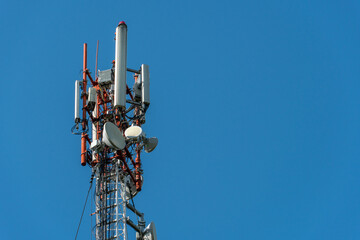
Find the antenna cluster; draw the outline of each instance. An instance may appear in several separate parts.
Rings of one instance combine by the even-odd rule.
[[[156,240],[155,226],[153,222],[145,228],[144,214],[138,211],[130,202],[141,191],[143,183],[143,172],[140,155],[143,149],[148,154],[156,148],[159,140],[155,137],[147,137],[142,127],[145,122],[145,116],[150,104],[150,74],[148,65],[142,64],[138,70],[127,68],[127,25],[122,20],[116,28],[115,47],[115,59],[110,69],[99,71],[94,81],[87,66],[87,43],[84,44],[83,61],[83,80],[75,80],[75,113],[74,118],[75,124],[71,131],[75,134],[81,135],[81,165],[91,167],[96,180],[95,199],[95,214],[96,218],[95,233],[96,240],[119,239],[127,239],[127,226],[132,227],[136,232],[136,240]],[[127,72],[132,72],[134,77],[132,90],[127,83]],[[138,223],[134,223],[127,214],[128,209],[138,216]]]

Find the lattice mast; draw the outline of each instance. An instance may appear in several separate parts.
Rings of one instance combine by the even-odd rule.
[[[115,58],[111,69],[100,71],[93,79],[87,65],[87,43],[84,44],[83,59],[83,79],[75,81],[75,125],[72,129],[72,133],[81,135],[81,165],[92,167],[92,174],[95,178],[95,213],[96,223],[94,227],[96,240],[127,239],[127,226],[132,227],[136,232],[136,240],[143,240],[157,239],[154,223],[145,228],[144,214],[138,211],[129,201],[141,190],[143,181],[143,173],[140,156],[142,151],[151,152],[157,145],[157,138],[147,138],[141,127],[145,122],[145,114],[150,104],[149,85],[149,66],[143,63],[138,71],[127,67],[127,26],[124,22],[120,22],[116,29],[115,46]],[[126,78],[128,72],[132,72],[134,77],[133,88],[129,88]],[[127,214],[128,209],[138,217],[137,223],[133,222]],[[80,118],[80,104],[82,100],[82,115]]]

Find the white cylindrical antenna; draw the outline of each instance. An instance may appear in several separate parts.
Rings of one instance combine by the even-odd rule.
[[[142,101],[145,105],[149,105],[150,103],[150,88],[149,90],[150,85],[149,78],[150,78],[149,73],[149,66],[145,64],[142,64],[141,67],[141,74],[142,92]]]
[[[75,110],[74,114],[75,112],[74,119],[75,123],[79,123],[80,121],[80,114],[79,110],[80,106],[79,108],[80,100],[80,80],[76,80],[75,83]]]
[[[96,104],[97,96],[96,89],[92,87],[89,87],[89,89],[88,93],[89,93],[88,97],[88,101],[87,105],[90,111],[93,111]]]
[[[127,25],[123,21],[119,23],[116,29],[116,35],[115,58],[115,76],[114,107],[117,108],[126,108],[126,84],[127,62]]]
[[[97,124],[99,123],[92,123],[92,142],[97,142],[98,139],[97,134]],[[92,113],[93,117],[96,118],[97,118],[97,104],[95,104],[95,107],[93,112]],[[93,151],[92,154],[92,160],[95,161],[96,159],[96,151]]]

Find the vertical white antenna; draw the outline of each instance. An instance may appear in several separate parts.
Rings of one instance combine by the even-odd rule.
[[[115,77],[114,108],[126,108],[126,82],[127,60],[127,25],[122,20],[116,29],[116,35],[115,58]]]
[[[97,135],[97,127],[98,123],[92,123],[92,143],[97,143],[98,138]],[[93,113],[92,111],[92,114],[93,118],[97,118],[97,111],[98,107],[96,103],[95,106]],[[95,161],[96,159],[96,153],[94,150],[92,153],[92,160]]]
[[[150,86],[149,66],[145,64],[142,64],[141,67],[141,72],[142,90],[142,101],[145,105],[149,105],[150,103],[150,90],[149,88]]]
[[[75,110],[74,119],[75,123],[79,123],[80,121],[80,114],[79,110],[80,94],[80,80],[76,80],[75,83]]]

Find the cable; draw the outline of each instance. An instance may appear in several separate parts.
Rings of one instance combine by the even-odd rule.
[[[132,194],[134,193],[132,193],[130,184],[127,184],[127,185],[129,189],[131,200],[134,207],[136,210],[135,204],[133,199],[133,195]]]
[[[75,135],[80,135],[83,133],[78,130],[79,129],[78,124],[75,124],[71,129],[71,133]],[[76,128],[76,133],[75,131]]]
[[[129,189],[130,194],[130,198],[132,202],[133,207],[136,209],[135,204],[133,198],[136,197],[132,195],[131,187],[129,183],[127,185]],[[139,221],[139,218],[137,214],[135,214],[137,221]]]
[[[79,123],[76,123],[71,129],[71,133],[75,135],[81,135],[83,133],[87,133],[89,129],[88,125],[86,123],[85,128],[85,130],[79,130]],[[85,121],[88,122],[88,119]]]
[[[83,209],[79,223],[75,237],[75,240],[77,239],[78,234],[82,220],[83,216],[86,206],[89,194],[92,187],[94,175],[95,175],[95,171],[94,171],[91,176],[90,182],[90,186],[88,191],[87,194],[87,195]]]
[[[91,213],[92,215],[92,208],[93,204],[92,201],[92,197],[90,197],[90,217],[91,215],[90,220],[91,220],[90,227],[90,240],[92,240],[92,234],[93,236],[92,231],[92,221],[93,219]],[[91,187],[91,196],[93,191]]]

